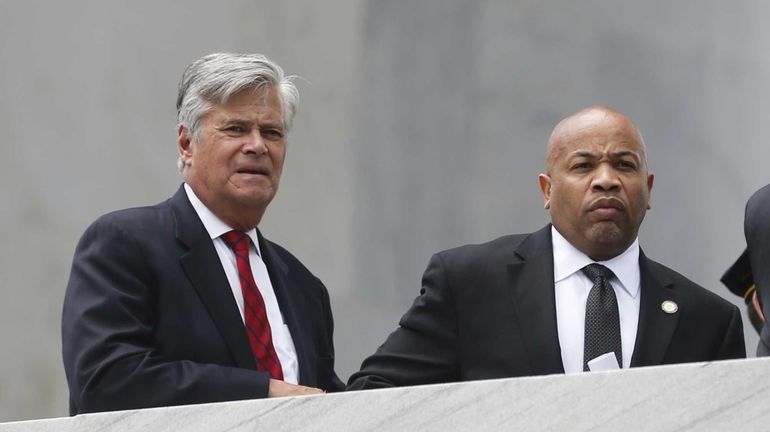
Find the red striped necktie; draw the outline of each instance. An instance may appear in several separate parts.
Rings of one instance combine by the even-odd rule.
[[[250,239],[245,233],[233,230],[222,235],[222,239],[234,251],[244,302],[244,317],[246,333],[255,359],[257,370],[268,372],[273,379],[283,380],[282,368],[273,344],[270,324],[268,320],[264,301],[254,279],[249,260],[249,251]]]

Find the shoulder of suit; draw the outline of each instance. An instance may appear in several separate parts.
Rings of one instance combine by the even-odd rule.
[[[748,201],[751,202],[762,201],[766,201],[770,200],[770,184],[768,184],[758,190],[750,197]]]
[[[264,241],[267,246],[271,248],[273,252],[277,254],[285,263],[288,266],[294,271],[300,270],[308,273],[314,278],[318,279],[300,260],[285,248],[277,243],[273,242],[262,236],[262,240]]]
[[[498,256],[511,256],[516,249],[530,234],[516,234],[503,236],[490,241],[474,244],[468,244],[441,251],[436,254],[444,259],[455,260],[455,259],[468,260],[478,259],[487,260],[493,260]]]
[[[262,240],[276,253],[284,259],[290,260],[293,262],[299,263],[299,260],[291,253],[287,249],[280,245],[276,243],[271,241],[262,235]]]
[[[770,185],[766,185],[754,193],[747,202],[745,211],[746,223],[751,226],[746,228],[758,229],[767,226],[765,222],[770,215]]]
[[[649,266],[649,271],[660,281],[672,283],[670,288],[675,290],[682,298],[688,298],[692,300],[725,308],[730,308],[735,307],[733,304],[719,295],[705,288],[678,272],[662,264],[648,258],[646,259]]]
[[[96,219],[88,228],[86,231],[101,231],[111,229],[115,229],[121,231],[131,232],[135,231],[150,232],[155,230],[168,231],[172,232],[173,216],[170,209],[169,200],[154,205],[129,208],[113,211],[105,214]]]

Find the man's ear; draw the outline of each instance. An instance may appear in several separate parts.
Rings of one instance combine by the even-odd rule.
[[[647,177],[648,196],[647,209],[651,209],[651,201],[652,191],[654,180],[654,173],[650,172]]]
[[[178,124],[178,151],[180,159],[184,166],[188,166],[193,153],[192,141],[192,137],[189,131],[183,124]]]
[[[538,178],[539,182],[540,188],[542,192],[544,200],[544,208],[549,210],[550,206],[551,184],[551,179],[547,174],[541,173]]]

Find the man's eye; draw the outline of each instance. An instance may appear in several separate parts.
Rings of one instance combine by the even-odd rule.
[[[236,125],[232,125],[225,128],[225,131],[229,133],[238,134],[244,133],[246,130],[244,127]]]
[[[270,140],[279,140],[283,137],[283,133],[281,131],[274,129],[266,129],[261,131],[262,136],[267,139]]]
[[[593,166],[590,162],[578,162],[580,163],[575,163],[572,167],[573,170],[584,170],[589,169]]]
[[[616,166],[620,169],[628,170],[632,170],[636,168],[636,166],[633,162],[620,160],[616,164]]]

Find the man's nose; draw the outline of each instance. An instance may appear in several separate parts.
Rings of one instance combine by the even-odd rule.
[[[619,190],[620,186],[620,182],[617,173],[610,164],[604,163],[597,166],[592,182],[592,189],[599,191],[610,191],[614,192]]]
[[[257,130],[245,136],[245,141],[243,145],[243,149],[244,153],[253,153],[259,155],[267,153],[267,148],[266,141],[259,130]]]

